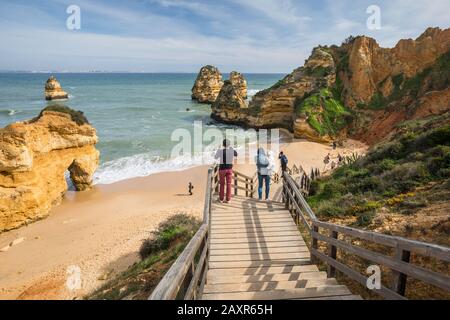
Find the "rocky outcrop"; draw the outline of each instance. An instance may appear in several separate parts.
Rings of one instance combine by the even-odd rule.
[[[217,110],[213,110],[213,117],[222,121],[255,128],[285,128],[294,133],[297,138],[305,138],[321,141],[328,141],[341,136],[364,137],[371,134],[368,130],[376,124],[378,118],[387,118],[395,112],[404,114],[401,118],[409,119],[412,114],[428,114],[448,111],[448,103],[440,103],[444,100],[435,98],[439,102],[432,112],[416,112],[421,100],[429,101],[430,97],[445,96],[442,92],[448,89],[450,81],[450,69],[448,65],[450,58],[450,29],[430,28],[415,40],[401,40],[393,49],[381,48],[374,39],[362,36],[348,39],[340,46],[316,47],[303,66],[297,69],[273,86],[256,94],[246,108],[232,108],[233,112],[223,112],[217,118]],[[393,126],[389,126],[386,130],[393,130]],[[383,138],[382,133],[377,139]]]
[[[192,89],[192,99],[196,100],[200,103],[211,104],[215,102],[218,96],[223,85],[222,75],[216,67],[208,65],[202,68],[199,73],[194,85]]]
[[[38,117],[29,121],[14,123],[0,130],[0,232],[15,228],[32,221],[46,217],[53,206],[59,204],[68,188],[64,174],[68,171],[75,187],[80,191],[88,189],[92,184],[92,178],[99,162],[99,153],[95,147],[98,139],[95,130],[87,121],[81,112],[76,112],[66,107],[50,107],[43,110]]]
[[[428,28],[420,37],[415,40],[410,39],[402,40],[393,48],[381,48],[374,39],[366,37],[360,37],[356,38],[348,49],[348,72],[345,76],[348,83],[348,89],[344,97],[346,104],[350,107],[355,107],[359,104],[366,104],[370,103],[374,96],[380,92],[386,95],[386,88],[394,77],[404,77],[406,80],[412,78],[427,68],[433,65],[438,58],[450,50],[450,29],[442,31],[438,28]]]
[[[217,99],[212,105],[212,118],[218,121],[243,124],[246,119],[245,119],[243,110],[247,109],[248,107],[242,88],[239,86],[235,86],[231,80],[226,80],[223,86]]]
[[[60,84],[53,75],[47,81],[45,87],[45,99],[48,100],[62,100],[67,99],[69,98],[68,93],[65,92],[62,88]]]
[[[234,71],[230,73],[230,79],[229,79],[232,85],[238,90],[240,95],[244,100],[247,99],[248,92],[247,87],[247,82],[243,75],[238,72]]]

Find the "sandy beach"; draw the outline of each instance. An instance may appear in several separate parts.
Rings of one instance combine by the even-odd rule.
[[[184,213],[201,218],[204,199],[204,192],[208,166],[203,166],[177,172],[166,172],[147,177],[128,180],[109,185],[97,185],[92,190],[80,193],[68,192],[62,204],[54,208],[48,218],[0,235],[0,249],[19,239],[18,243],[5,252],[0,252],[0,299],[72,299],[81,298],[112,277],[137,261],[140,244],[158,224],[177,213]],[[289,158],[289,165],[302,165],[307,172],[313,167],[323,171],[324,166],[323,159],[329,152],[334,160],[339,153],[348,155],[354,152],[363,153],[367,148],[357,141],[347,141],[343,147],[333,151],[331,146],[298,140],[282,144],[282,149]],[[81,270],[82,289],[70,291],[66,285],[67,269],[74,266]],[[240,165],[236,169],[252,176],[256,168],[248,165]],[[190,181],[195,187],[193,196],[189,196],[187,188]]]

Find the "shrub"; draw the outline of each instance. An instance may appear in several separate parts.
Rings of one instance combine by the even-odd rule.
[[[323,188],[322,197],[326,199],[330,199],[340,195],[345,192],[345,188],[341,183],[334,181],[333,181],[326,183]]]
[[[372,222],[376,215],[377,214],[373,211],[366,211],[368,212],[364,212],[357,214],[357,225],[363,227],[369,226]]]
[[[333,201],[321,201],[317,209],[317,212],[320,217],[329,217],[327,218],[333,217],[337,217],[346,215],[344,208]]]
[[[191,238],[200,226],[200,222],[195,218],[182,214],[178,214],[161,223],[156,231],[152,232],[153,237],[144,241],[140,249],[140,255],[142,259],[144,259],[162,250],[166,250],[177,242],[183,239],[187,240]]]
[[[58,105],[54,105],[46,107],[42,110],[38,117],[38,118],[42,117],[43,113],[46,111],[51,111],[56,112],[65,113],[70,115],[71,119],[79,125],[89,124],[88,120],[87,119],[82,111],[76,111],[66,106]]]

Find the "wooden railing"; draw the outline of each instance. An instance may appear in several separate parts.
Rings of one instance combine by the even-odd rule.
[[[196,300],[201,297],[206,280],[209,262],[210,248],[210,230],[211,208],[214,194],[218,192],[219,184],[219,170],[217,165],[207,171],[208,172],[203,215],[203,222],[200,228],[157,286],[149,298],[149,300]],[[238,172],[234,172],[233,186],[234,190],[234,195],[238,195],[239,191],[244,191],[247,197],[254,197],[255,189],[256,175],[252,178]]]
[[[206,280],[206,275],[208,270],[209,258],[210,217],[213,191],[213,174],[214,170],[212,167],[208,172],[203,215],[203,223],[198,231],[155,289],[148,300],[196,300],[201,296]]]
[[[320,261],[326,264],[329,277],[335,277],[337,269],[346,276],[366,287],[368,278],[339,259],[339,252],[355,256],[379,266],[392,270],[393,274],[393,280],[390,287],[383,286],[379,289],[373,291],[387,299],[406,299],[405,295],[408,277],[415,279],[444,290],[450,293],[450,278],[448,274],[448,264],[450,260],[450,248],[372,232],[319,221],[305,199],[298,185],[289,174],[285,172],[283,183],[283,200],[298,225],[303,224],[311,236],[311,260],[314,264]],[[422,257],[433,258],[447,266],[447,272],[439,273],[411,263],[411,254],[417,254]],[[354,240],[362,241],[366,244],[384,247],[385,251],[394,250],[395,254],[391,256],[365,248],[354,245]],[[325,254],[322,249],[321,243],[325,244],[326,250]]]

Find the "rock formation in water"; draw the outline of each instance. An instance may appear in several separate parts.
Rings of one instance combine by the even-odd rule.
[[[380,47],[375,40],[364,36],[348,38],[341,46],[321,47],[315,48],[303,66],[297,69],[273,86],[256,94],[247,107],[233,108],[233,112],[221,112],[219,117],[217,109],[213,109],[212,118],[225,122],[256,128],[285,128],[294,133],[297,138],[306,138],[319,141],[327,141],[341,137],[353,136],[371,143],[378,141],[394,129],[397,123],[409,119],[415,119],[449,111],[450,55],[450,29],[429,28],[417,39],[401,40],[394,48],[388,49]],[[229,103],[235,107],[239,104]]]
[[[68,93],[67,93],[62,89],[60,84],[53,75],[47,81],[45,87],[45,99],[48,100],[59,100],[68,99]]]
[[[199,73],[194,85],[192,89],[192,99],[196,100],[200,103],[211,104],[215,102],[218,96],[223,85],[222,75],[216,67],[208,65],[202,68]]]
[[[229,79],[232,85],[239,91],[240,91],[240,95],[243,99],[247,99],[247,82],[245,78],[241,73],[234,71],[230,73],[230,79]]]
[[[245,117],[241,117],[244,113],[241,111],[248,108],[248,105],[243,95],[244,93],[241,87],[233,85],[232,80],[226,80],[221,90],[217,99],[212,105],[212,118],[218,121],[229,123],[240,124],[245,124]]]
[[[83,114],[64,107],[55,106],[44,109],[38,117],[29,121],[14,123],[0,130],[0,232],[16,228],[26,223],[46,217],[53,206],[59,204],[68,188],[65,176],[66,171],[70,172],[70,177],[77,190],[81,191],[91,188],[93,175],[99,163],[99,151],[94,147],[98,139],[95,130],[87,121]]]

